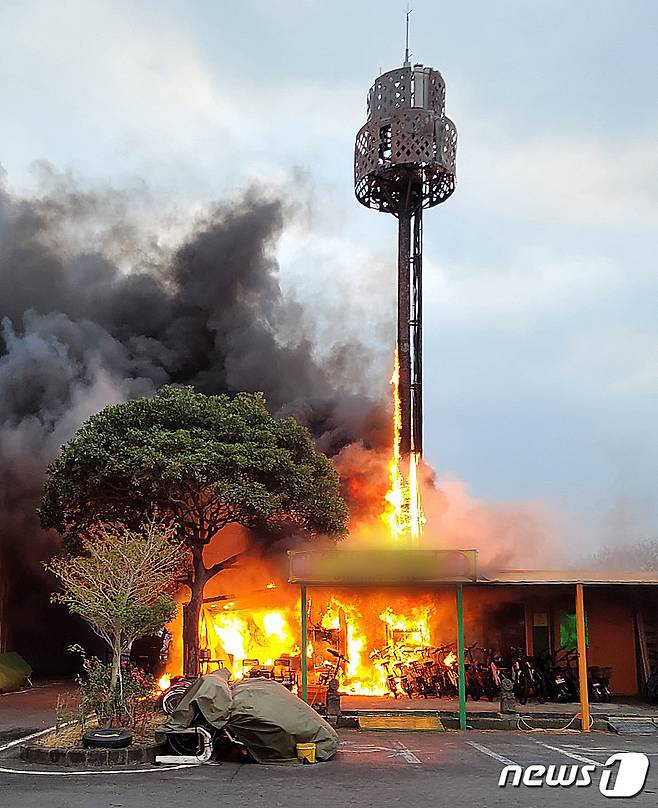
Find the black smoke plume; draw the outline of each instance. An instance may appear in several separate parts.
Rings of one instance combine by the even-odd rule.
[[[263,390],[274,413],[293,414],[312,430],[319,448],[331,454],[356,439],[374,442],[382,435],[379,411],[368,398],[349,391],[356,388],[341,373],[341,361],[317,361],[311,339],[295,326],[304,321],[297,303],[284,298],[277,277],[276,244],[293,211],[283,195],[253,187],[235,201],[215,205],[193,223],[175,245],[160,236],[166,224],[181,230],[179,221],[147,228],[132,213],[130,195],[110,190],[87,192],[51,172],[47,192],[23,199],[0,187],[0,546],[1,578],[10,585],[3,626],[10,628],[8,645],[22,652],[40,673],[56,668],[72,627],[66,621],[47,627],[56,612],[47,608],[49,585],[41,573],[41,562],[53,551],[57,538],[41,531],[35,513],[47,465],[86,418],[106,404],[151,393],[165,383],[190,384],[205,393],[244,390]],[[337,343],[333,355],[338,358],[347,348]]]

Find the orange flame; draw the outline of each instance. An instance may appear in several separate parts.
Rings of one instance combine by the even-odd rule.
[[[406,480],[402,470],[401,444],[402,416],[400,394],[400,373],[399,352],[396,346],[394,361],[394,367],[390,382],[393,387],[393,425],[394,429],[393,446],[393,456],[389,467],[390,487],[385,497],[386,503],[382,518],[388,526],[390,536],[395,543],[406,538],[414,545],[419,545],[425,521],[422,507],[418,473],[420,454],[412,449],[408,463],[408,476]]]
[[[230,669],[233,680],[242,679],[253,664],[244,660],[257,660],[260,666],[273,666],[277,658],[287,654],[299,654],[298,632],[294,600],[286,610],[276,609],[224,610],[217,612],[205,609],[202,615],[203,636],[202,643],[210,652],[211,664],[215,666],[224,666]]]
[[[427,664],[434,656],[436,648],[446,641],[442,610],[437,611],[434,595],[412,591],[398,593],[394,604],[387,593],[341,591],[317,597],[310,602],[307,653],[309,683],[323,685],[336,676],[341,693],[353,695],[384,696],[405,695],[403,681],[404,676],[414,677],[415,663]],[[301,665],[300,648],[301,617],[298,593],[282,580],[273,591],[262,584],[237,596],[228,609],[216,604],[204,606],[201,619],[202,674],[222,666],[229,669],[233,681],[249,676],[251,668],[259,668],[258,676],[295,677],[299,687]],[[164,690],[170,682],[169,676],[163,676],[158,684]],[[454,654],[444,655],[446,666],[453,664]],[[180,672],[172,667],[168,674]]]

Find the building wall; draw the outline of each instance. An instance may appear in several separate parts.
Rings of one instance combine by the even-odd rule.
[[[589,631],[588,665],[611,666],[613,670],[610,685],[611,692],[615,695],[638,695],[636,648],[634,616],[634,605],[632,597],[624,597],[622,592],[585,588],[585,606],[588,617]]]
[[[644,597],[644,593],[636,593],[632,587],[608,586],[585,587],[585,604],[589,634],[588,665],[612,667],[611,690],[614,695],[624,696],[639,695],[638,664],[636,650],[635,605],[638,597]],[[532,626],[533,613],[548,613],[551,629],[551,647],[554,652],[560,646],[560,611],[575,612],[575,588],[569,585],[527,585],[472,586],[467,589],[465,595],[465,615],[466,643],[496,644],[499,639],[510,631],[490,632],[491,616],[500,615],[502,622],[510,613],[510,606],[516,603],[525,616],[526,627]],[[532,641],[532,630],[524,632],[529,646]],[[518,625],[512,633],[518,637]],[[528,647],[528,653],[534,650]]]

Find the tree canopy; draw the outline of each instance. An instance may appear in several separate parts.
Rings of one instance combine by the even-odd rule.
[[[232,521],[257,530],[287,521],[311,532],[339,536],[345,531],[346,507],[339,493],[338,475],[328,458],[314,449],[310,433],[291,418],[276,420],[268,413],[262,394],[241,393],[233,397],[225,395],[207,396],[188,388],[163,387],[152,398],[142,398],[107,407],[89,419],[51,464],[39,512],[43,527],[53,527],[72,540],[97,519],[141,522],[152,512],[170,516],[176,525],[179,537],[186,542],[207,544],[217,532]]]
[[[186,581],[192,595],[183,610],[184,666],[189,676],[199,671],[198,626],[205,584],[215,575],[236,563],[239,553],[206,567],[203,548],[228,524],[236,523],[257,532],[261,540],[269,540],[287,529],[339,537],[346,531],[347,508],[340,494],[338,474],[327,456],[315,451],[310,433],[292,418],[276,419],[269,414],[262,394],[247,394],[207,396],[188,388],[164,387],[153,396],[106,407],[87,421],[50,466],[39,512],[42,525],[61,531],[70,548],[80,545],[80,537],[97,521],[121,521],[133,527],[156,515],[174,526],[177,539],[191,549]]]

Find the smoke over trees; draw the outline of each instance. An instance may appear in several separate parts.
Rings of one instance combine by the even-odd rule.
[[[0,186],[0,485],[0,577],[10,581],[6,614],[11,614],[14,648],[40,647],[45,658],[51,651],[37,613],[46,607],[48,586],[41,581],[40,562],[49,555],[57,538],[40,530],[35,513],[47,465],[87,417],[105,405],[149,394],[165,384],[190,384],[202,392],[263,391],[274,414],[292,414],[311,429],[321,450],[333,453],[354,439],[375,438],[381,421],[372,417],[372,401],[350,393],[350,383],[316,359],[311,340],[292,326],[302,320],[296,304],[284,298],[278,280],[275,247],[291,212],[284,197],[253,187],[232,203],[217,204],[188,228],[177,244],[163,246],[179,223],[161,223],[151,231],[132,219],[130,195],[110,190],[88,193],[66,179],[51,174],[49,190],[36,198],[19,198]],[[49,640],[58,648],[65,644],[57,638]],[[155,236],[169,227],[165,240]]]
[[[658,539],[646,539],[633,542],[603,546],[594,553],[589,560],[594,567],[612,570],[638,570],[650,572],[658,571]]]

